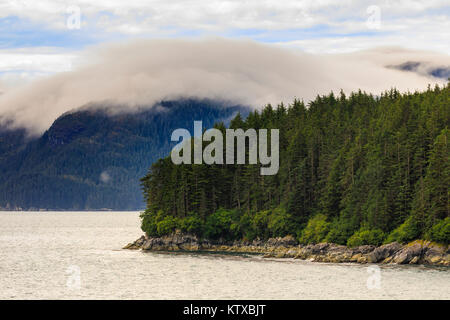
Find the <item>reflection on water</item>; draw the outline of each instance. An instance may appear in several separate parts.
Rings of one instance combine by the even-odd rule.
[[[240,255],[197,253],[148,253],[121,249],[124,245],[140,236],[138,212],[0,212],[0,299],[7,299],[450,299],[450,269],[421,266],[370,266],[366,265],[317,263],[290,259],[265,259],[257,255]]]

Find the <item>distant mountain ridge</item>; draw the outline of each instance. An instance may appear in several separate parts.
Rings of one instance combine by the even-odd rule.
[[[446,80],[450,78],[450,66],[433,66],[427,65],[427,63],[415,61],[408,61],[401,64],[393,66],[388,66],[388,68],[393,68],[398,70],[417,73],[418,74],[441,79]]]
[[[203,120],[203,127],[212,127],[215,122],[222,121],[226,122],[239,111],[243,114],[249,113],[247,107],[209,100],[184,99],[175,101],[163,101],[156,107],[142,109],[133,113],[123,113],[108,115],[103,108],[77,110],[60,116],[43,135],[27,141],[25,129],[12,130],[0,129],[0,208],[10,210],[36,210],[41,209],[64,210],[137,210],[144,208],[139,179],[145,174],[152,163],[167,154],[175,143],[170,141],[171,132],[178,127],[192,130],[193,120]]]

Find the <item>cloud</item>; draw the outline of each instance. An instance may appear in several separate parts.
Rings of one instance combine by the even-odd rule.
[[[344,0],[288,0],[284,1],[252,0],[243,1],[239,0],[154,0],[150,1],[138,0],[101,0],[97,1],[83,0],[75,0],[68,2],[64,0],[4,0],[0,5],[0,17],[17,17],[20,24],[25,25],[29,23],[34,29],[39,24],[40,29],[23,33],[11,27],[1,25],[0,37],[5,37],[14,42],[32,41],[31,38],[37,38],[42,42],[63,46],[92,44],[96,40],[111,40],[115,37],[177,37],[194,34],[199,36],[252,37],[252,39],[264,42],[272,42],[275,37],[280,41],[308,41],[313,47],[320,46],[329,52],[349,52],[348,41],[335,42],[333,46],[321,46],[329,38],[362,38],[364,42],[356,47],[368,48],[395,44],[410,45],[417,49],[426,49],[450,53],[450,45],[448,41],[450,26],[450,7],[447,0],[390,0],[364,0],[360,1]],[[81,30],[67,30],[67,20],[70,14],[66,10],[72,6],[79,6],[81,15]],[[380,29],[370,29],[367,23],[374,13],[368,9],[374,6],[380,10]],[[366,33],[371,33],[372,42],[365,41]],[[39,37],[39,33],[51,35],[45,38]],[[289,39],[283,40],[283,33],[287,34]],[[305,35],[305,31],[310,32],[312,36]],[[1,30],[5,30],[3,36]]]
[[[175,0],[171,1],[159,0],[146,1],[142,0],[102,0],[93,2],[89,0],[75,0],[68,2],[64,0],[42,0],[38,2],[30,0],[6,0],[0,5],[1,11],[0,17],[13,15],[26,17],[35,21],[45,20],[55,28],[65,28],[65,17],[68,6],[77,6],[81,9],[81,13],[89,20],[95,17],[102,17],[101,21],[91,21],[111,28],[118,27],[122,24],[131,24],[140,25],[142,29],[152,29],[152,25],[157,27],[172,26],[217,30],[229,28],[237,28],[286,29],[310,27],[314,25],[340,22],[347,26],[352,26],[354,21],[365,22],[368,16],[367,8],[374,5],[379,6],[385,18],[391,20],[401,18],[421,16],[438,13],[444,13],[448,14],[449,6],[445,0],[411,0],[407,1],[399,0],[394,1],[372,0],[355,1],[347,0],[288,0],[284,1],[256,0],[241,1],[237,0]]]
[[[163,100],[187,97],[218,99],[258,107],[268,103],[291,102],[295,96],[307,100],[312,99],[318,94],[326,94],[333,90],[337,92],[341,89],[347,92],[360,89],[377,94],[384,90],[396,87],[403,91],[427,88],[427,84],[442,83],[445,81],[422,74],[402,71],[388,67],[411,61],[425,62],[430,66],[449,66],[450,62],[448,55],[412,51],[395,48],[386,48],[339,55],[314,55],[245,40],[208,39],[198,40],[137,40],[119,44],[102,45],[83,52],[78,65],[71,72],[63,72],[8,91],[0,97],[0,119],[12,121],[13,126],[27,128],[31,134],[38,134],[47,129],[56,118],[65,112],[92,103],[102,103],[106,105],[121,105],[123,110],[132,112],[142,105],[151,106]],[[111,112],[119,111],[111,107]]]
[[[20,72],[23,70],[30,72],[37,72],[47,74],[51,74],[55,72],[67,71],[71,69],[71,60],[75,57],[73,53],[65,52],[62,50],[55,50],[52,48],[39,48],[39,51],[34,48],[24,48],[20,49],[14,49],[0,50],[0,72],[7,73],[5,72],[11,73]]]

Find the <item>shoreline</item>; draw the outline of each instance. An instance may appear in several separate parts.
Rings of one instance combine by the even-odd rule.
[[[362,264],[369,263],[394,264],[418,264],[438,266],[450,266],[450,246],[423,240],[416,240],[404,245],[395,242],[379,246],[365,245],[352,248],[331,243],[324,243],[304,245],[299,244],[293,237],[289,236],[282,238],[271,238],[266,241],[259,240],[249,241],[212,241],[204,239],[200,239],[193,235],[176,232],[167,236],[150,238],[143,235],[135,241],[126,245],[123,249],[149,251],[184,252],[204,252],[245,253],[261,254],[265,258],[292,258],[317,262],[338,263],[358,263]]]

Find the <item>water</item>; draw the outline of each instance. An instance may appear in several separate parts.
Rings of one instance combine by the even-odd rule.
[[[450,268],[435,268],[420,266],[380,266],[378,278],[376,266],[345,264],[327,264],[288,259],[264,259],[259,256],[244,256],[209,254],[178,254],[146,253],[139,251],[121,250],[123,246],[140,236],[138,212],[0,212],[0,299],[7,299],[450,299]]]

